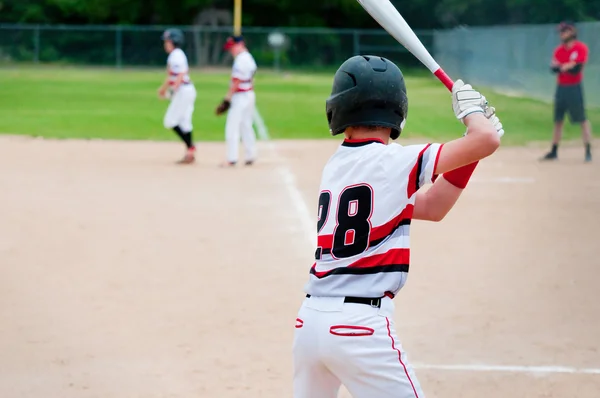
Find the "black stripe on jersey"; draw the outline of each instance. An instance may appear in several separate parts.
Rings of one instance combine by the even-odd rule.
[[[344,140],[341,145],[347,147],[359,147],[368,145],[374,143],[382,143],[381,141],[377,139],[373,139],[373,140],[350,141]]]
[[[402,272],[409,272],[409,264],[390,264],[386,265],[371,267],[344,267],[336,268],[328,272],[324,275],[320,277],[315,276],[315,272],[316,272],[314,267],[310,269],[310,274],[312,274],[316,277],[320,279],[333,275],[364,275],[381,273]]]
[[[374,240],[369,243],[369,247],[377,246],[378,245],[391,236],[399,227],[407,225],[411,225],[411,219],[402,219],[399,224],[392,229],[388,235],[379,239]]]
[[[424,153],[420,156],[419,156],[417,164],[417,173],[415,181],[415,192],[419,190],[420,188],[420,179],[422,168],[423,158]]]
[[[395,227],[394,227],[387,236],[369,242],[369,248],[373,247],[378,245],[391,236],[400,226],[411,225],[411,219],[404,219]],[[332,248],[318,248],[315,253],[315,259],[320,260],[323,254],[331,254]],[[336,249],[343,257],[344,249]]]

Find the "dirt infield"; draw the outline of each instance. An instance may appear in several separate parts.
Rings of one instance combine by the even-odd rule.
[[[199,162],[191,167],[174,165],[183,148],[175,143],[82,141],[54,141],[2,136],[0,150],[0,398],[147,398],[162,397],[259,398],[291,397],[291,346],[296,312],[300,304],[314,250],[310,240],[316,214],[316,199],[321,168],[338,143],[334,141],[260,142],[260,160],[253,168],[221,169],[215,167],[225,150],[221,143],[199,145]],[[406,286],[396,299],[398,333],[429,398],[599,397],[600,385],[600,303],[597,282],[600,271],[600,160],[584,165],[581,146],[563,147],[558,163],[540,164],[535,160],[547,148],[502,148],[495,156],[481,163],[469,187],[452,213],[441,223],[413,223],[411,272]]]

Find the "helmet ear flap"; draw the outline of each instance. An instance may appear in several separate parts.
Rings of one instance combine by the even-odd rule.
[[[328,125],[331,125],[332,120],[333,116],[333,111],[331,110],[327,110],[327,117]],[[334,135],[336,134],[333,134],[333,131],[330,127],[330,132]]]

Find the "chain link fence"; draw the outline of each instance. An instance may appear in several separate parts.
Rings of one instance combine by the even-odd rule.
[[[460,77],[474,84],[491,87],[509,94],[522,95],[548,101],[552,101],[556,76],[550,73],[549,65],[555,46],[559,44],[555,25],[525,25],[466,28],[438,31],[417,31],[417,35],[443,68],[454,78]],[[52,26],[0,24],[0,63],[16,63],[23,62],[88,65],[121,67],[164,67],[166,58],[160,38],[165,26]],[[386,56],[404,67],[424,68],[415,57],[383,30],[366,30],[311,28],[285,28],[277,29],[245,27],[243,33],[259,66],[289,69],[304,69],[335,68],[349,56],[359,54],[374,54]],[[230,27],[216,28],[189,26],[182,28],[186,37],[184,49],[191,65],[198,67],[230,67],[231,59],[222,50],[222,45],[231,31]],[[600,36],[600,23],[578,23],[579,36],[590,48],[589,62],[585,69],[585,94],[588,105],[600,106],[600,41],[595,39]],[[269,45],[269,35],[276,31],[286,36],[283,47],[277,51]]]
[[[166,57],[160,37],[166,26],[49,26],[0,24],[0,62],[7,63],[13,62],[58,63],[123,67],[164,66]],[[275,30],[285,36],[285,43],[278,52],[269,45],[268,37],[275,29],[245,27],[243,33],[257,63],[264,67],[277,66],[290,69],[305,68],[336,67],[348,57],[355,54],[378,53],[402,64],[418,65],[414,57],[383,30],[351,30],[316,28],[283,28]],[[214,66],[229,66],[231,61],[226,53],[221,50],[231,28],[181,27],[185,35],[184,49],[191,65],[199,67]],[[419,36],[430,49],[433,44],[433,32],[420,32]]]
[[[523,26],[506,26],[463,28],[435,32],[433,50],[437,61],[451,76],[463,78],[471,83],[492,87],[501,92],[535,98],[546,101],[552,101],[556,84],[556,75],[550,72],[550,64],[555,47],[560,44],[556,25],[525,25]],[[600,22],[577,24],[578,38],[589,46],[589,58],[584,70],[584,88],[587,105],[600,106],[600,43],[597,39],[600,35]]]

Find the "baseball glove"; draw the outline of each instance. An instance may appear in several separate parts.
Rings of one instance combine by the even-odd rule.
[[[224,99],[218,106],[215,111],[216,115],[220,115],[226,112],[230,108],[231,104],[227,99]]]

